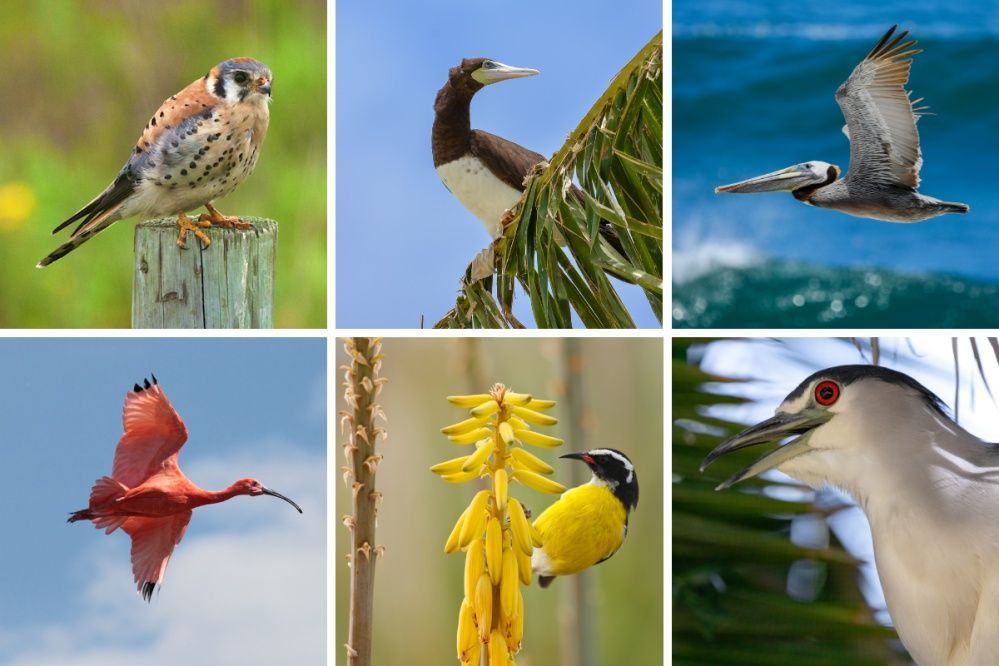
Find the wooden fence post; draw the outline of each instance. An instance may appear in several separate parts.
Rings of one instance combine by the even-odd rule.
[[[254,226],[248,230],[213,228],[205,230],[212,242],[209,248],[202,249],[200,240],[188,233],[186,250],[176,247],[178,228],[175,217],[144,221],[137,226],[135,236],[135,268],[133,284],[132,328],[269,328],[273,326],[272,310],[274,289],[277,231],[277,221],[260,218],[242,218]]]

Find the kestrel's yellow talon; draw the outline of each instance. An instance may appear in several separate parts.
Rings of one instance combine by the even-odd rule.
[[[176,243],[179,248],[186,248],[185,237],[190,230],[203,244],[203,249],[207,249],[211,245],[211,241],[207,234],[198,227],[211,227],[211,223],[204,224],[199,221],[192,222],[185,213],[178,214],[177,222],[179,229],[179,233]]]
[[[220,212],[210,203],[206,203],[205,206],[209,213],[199,215],[199,221],[207,221],[209,226],[219,226],[225,228],[234,228],[244,230],[253,228],[251,224],[242,221],[239,217],[233,216],[225,216]]]

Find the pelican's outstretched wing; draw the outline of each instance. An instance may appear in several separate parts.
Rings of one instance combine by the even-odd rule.
[[[899,185],[915,189],[919,183],[918,173],[922,163],[916,123],[918,113],[914,111],[905,86],[908,81],[912,56],[922,51],[910,48],[916,44],[915,40],[903,41],[909,32],[904,31],[892,38],[897,26],[892,26],[836,92],[836,98],[845,118],[851,145],[851,158],[846,180],[860,180]]]

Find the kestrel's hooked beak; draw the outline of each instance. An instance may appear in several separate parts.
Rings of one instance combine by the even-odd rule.
[[[263,77],[259,77],[255,82],[254,87],[256,91],[269,97],[271,97],[271,79]]]
[[[825,410],[812,408],[798,413],[778,413],[773,417],[744,430],[712,450],[702,463],[700,469],[701,473],[717,458],[727,453],[747,447],[770,442],[779,441],[789,436],[798,435],[795,439],[766,454],[719,485],[715,490],[723,490],[743,480],[760,474],[768,470],[778,467],[785,462],[809,450],[809,440],[814,430],[831,419],[833,414]]]
[[[266,494],[283,500],[287,502],[293,506],[300,514],[303,513],[302,509],[293,501],[287,497],[275,491],[265,487],[261,486],[261,490],[262,494]]]

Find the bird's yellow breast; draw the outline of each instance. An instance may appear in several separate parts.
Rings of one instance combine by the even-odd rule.
[[[606,486],[586,484],[567,491],[537,518],[534,525],[541,534],[544,552],[550,564],[550,570],[538,572],[544,575],[565,575],[577,573],[611,556],[622,544],[625,532],[627,514],[622,504]]]

